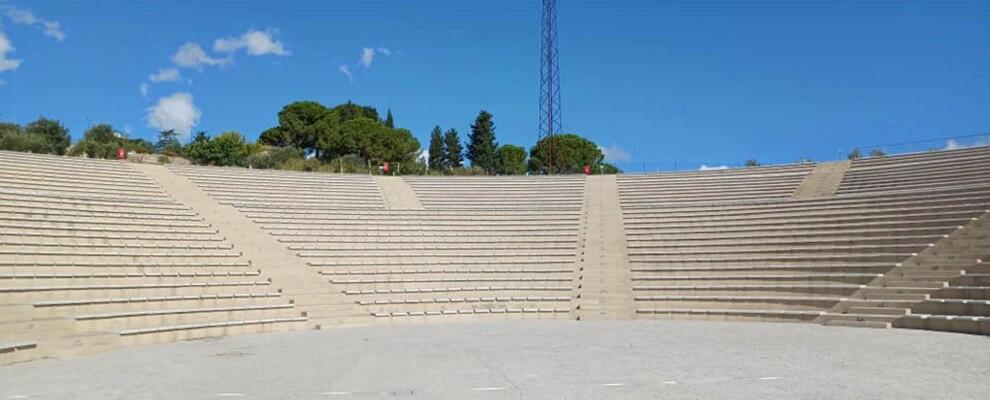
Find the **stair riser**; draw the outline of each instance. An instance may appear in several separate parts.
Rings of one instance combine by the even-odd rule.
[[[294,309],[273,309],[269,310],[250,310],[161,315],[91,320],[76,320],[76,334],[99,332],[113,333],[128,329],[150,328],[164,326],[171,326],[189,324],[197,324],[243,320],[255,320],[279,318],[290,318],[299,316],[299,311]]]

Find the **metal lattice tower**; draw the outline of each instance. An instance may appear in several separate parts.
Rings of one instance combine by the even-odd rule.
[[[548,165],[548,173],[552,174],[553,136],[561,131],[560,93],[558,53],[557,14],[556,0],[542,0],[542,44],[540,74],[540,112],[539,139],[549,138],[550,148],[550,159]]]

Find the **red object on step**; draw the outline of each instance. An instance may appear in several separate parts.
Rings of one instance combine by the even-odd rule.
[[[584,168],[584,172],[586,175],[590,175],[591,173],[591,169],[590,165],[585,165]]]
[[[126,158],[126,153],[124,148],[121,147],[117,149],[117,159],[120,160],[125,160]]]
[[[389,173],[390,171],[390,163],[388,162],[384,162],[383,165],[383,169],[384,173]]]

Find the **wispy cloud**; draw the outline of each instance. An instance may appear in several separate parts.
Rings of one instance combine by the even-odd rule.
[[[170,82],[177,82],[180,78],[180,71],[176,68],[163,68],[154,73],[148,76],[148,80],[155,83]]]
[[[631,154],[627,151],[614,144],[607,147],[599,147],[605,157],[606,160],[613,162],[628,162],[632,160]]]
[[[725,165],[716,166],[712,166],[704,165],[704,164],[700,166],[699,170],[701,171],[716,170],[720,170],[729,169],[729,166]]]
[[[353,75],[348,66],[343,64],[342,64],[338,66],[338,71],[346,77],[350,82],[354,82]]]
[[[38,17],[28,10],[16,8],[11,6],[6,6],[6,15],[13,23],[35,27],[41,30],[45,35],[53,38],[61,42],[66,38],[66,33],[62,30],[59,22],[53,21]]]
[[[149,85],[147,82],[143,82],[139,85],[138,89],[142,96],[143,97],[147,96],[147,94],[149,90]]]
[[[967,148],[971,147],[986,146],[990,146],[990,136],[985,137],[980,137],[968,143],[961,143],[955,139],[949,139],[946,143],[945,150],[953,150]]]
[[[274,36],[277,32],[273,30],[262,31],[254,30],[249,30],[238,37],[228,37],[214,40],[213,50],[216,52],[227,53],[234,53],[241,49],[245,49],[248,55],[257,56],[272,54],[272,55],[287,56],[291,54],[285,47],[284,43],[274,39]]]
[[[374,61],[375,53],[375,49],[371,48],[363,48],[360,57],[359,61],[359,65],[363,66],[365,68],[369,68]]]
[[[198,44],[191,42],[185,42],[173,55],[170,60],[177,66],[187,68],[201,68],[204,66],[214,66],[227,64],[233,61],[229,58],[215,58],[208,55]]]
[[[376,51],[386,56],[391,56],[392,52],[390,49],[382,47],[378,47]]]
[[[4,71],[17,69],[20,65],[22,61],[17,59],[8,58],[8,53],[15,51],[15,49],[10,41],[2,31],[0,31],[0,73],[4,72]]]

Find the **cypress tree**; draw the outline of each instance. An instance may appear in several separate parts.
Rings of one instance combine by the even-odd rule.
[[[444,166],[448,168],[459,168],[463,166],[463,161],[462,148],[458,133],[455,129],[449,129],[444,135],[444,145],[446,152],[444,158]]]
[[[498,145],[495,139],[495,126],[492,120],[492,115],[485,110],[481,110],[473,125],[471,125],[471,132],[468,145],[467,158],[471,160],[473,165],[481,168],[485,170],[487,174],[494,174],[496,167],[496,154]]]
[[[430,168],[441,172],[445,166],[446,151],[445,147],[443,134],[439,126],[435,126],[432,131],[428,153],[428,164]]]
[[[390,109],[387,112],[386,118],[384,122],[384,125],[389,128],[394,129],[394,120],[391,112]]]

